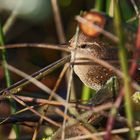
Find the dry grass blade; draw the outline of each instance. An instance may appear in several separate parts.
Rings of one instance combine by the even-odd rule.
[[[104,132],[100,132],[92,134],[80,136],[70,138],[64,139],[67,140],[82,140],[90,138],[92,138],[92,136],[104,136],[106,133],[106,131],[102,131]],[[111,131],[111,134],[121,134],[129,132],[131,130],[128,128],[123,128],[119,129],[116,129]],[[134,128],[136,132],[137,131],[140,131],[140,127],[139,126]]]
[[[23,0],[19,0],[16,6],[15,7],[15,8],[11,14],[6,21],[4,25],[3,30],[4,34],[6,34],[12,26],[14,23],[17,17],[18,13],[18,11],[21,5]]]
[[[57,2],[57,0],[51,0],[53,12],[54,16],[55,24],[56,27],[59,40],[60,43],[65,43],[66,41],[66,39],[64,33],[62,24],[59,10]]]
[[[69,48],[68,50],[68,45],[59,45],[45,44],[31,43],[24,43],[20,44],[12,44],[8,45],[10,44],[2,46],[1,45],[0,49],[6,48],[7,49],[22,48],[38,48],[51,49],[63,51],[70,52]]]
[[[63,69],[60,74],[59,78],[58,78],[54,87],[51,94],[50,95],[48,99],[50,102],[53,97],[61,81],[64,76],[64,75],[66,72],[69,66],[69,64],[65,64],[64,68]],[[47,105],[46,108],[46,112],[48,108],[48,107]]]

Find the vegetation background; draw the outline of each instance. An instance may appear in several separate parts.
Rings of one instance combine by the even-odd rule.
[[[57,5],[60,11],[60,13],[64,35],[64,38],[59,36],[59,32],[57,29],[57,24],[55,20],[55,14],[53,10],[53,0],[11,0],[0,0],[0,23],[2,28],[1,33],[0,41],[1,46],[5,44],[37,43],[39,44],[43,43],[52,44],[62,44],[60,45],[68,44],[68,42],[75,33],[76,31],[77,23],[75,20],[75,16],[80,14],[81,11],[88,11],[94,9],[104,12],[108,13],[108,9],[112,0],[57,0]],[[40,48],[31,48],[27,47],[27,48],[6,49],[6,51],[1,51],[0,59],[2,63],[6,58],[7,63],[21,70],[29,75],[54,62],[62,58],[62,51]],[[11,125],[15,123],[6,124],[1,124],[0,129],[0,139],[4,140],[5,139],[41,139],[47,137],[49,130],[46,124],[41,127],[38,131],[37,128],[38,122],[17,122],[15,126],[14,130],[18,130],[14,135],[11,130]],[[132,18],[136,15],[134,7],[131,0],[120,0],[119,4],[122,20],[125,22]],[[37,86],[30,84],[19,94],[28,97],[39,98],[44,99],[48,99],[48,95],[40,90]],[[17,82],[23,78],[14,73],[10,72],[10,84],[7,84],[7,80],[4,69],[4,65],[0,64],[0,86],[1,90]],[[56,82],[63,67],[63,65],[40,81],[51,89],[55,87]],[[0,120],[2,121],[6,117],[11,115],[11,109],[10,107],[15,105],[9,103],[9,100],[2,98],[0,104]],[[66,97],[67,90],[67,86],[66,79],[64,77],[57,91],[62,97]],[[24,112],[23,110],[26,106],[23,107],[22,105],[16,102],[16,111],[22,110],[21,118],[27,115],[27,114],[32,116],[34,114],[29,111]],[[76,95],[77,99],[81,99],[82,84],[75,75],[76,83],[75,83],[78,91]],[[5,26],[13,13],[13,11],[16,11],[11,23],[10,28]],[[138,27],[138,18],[132,22],[133,26]],[[140,8],[140,0],[134,0],[138,8]],[[38,107],[37,106],[36,110],[43,112],[44,108]],[[29,106],[34,105],[34,102],[26,102]],[[2,57],[4,53],[5,57]]]

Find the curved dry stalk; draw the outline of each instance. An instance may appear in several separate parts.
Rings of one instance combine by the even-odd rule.
[[[69,64],[65,64],[62,71],[61,72],[59,76],[53,89],[51,94],[50,95],[48,99],[50,101],[53,97],[57,89],[60,84],[60,81],[61,83],[63,76],[64,78],[64,75],[66,72],[69,66]],[[48,105],[46,108],[47,111],[48,107]]]
[[[66,140],[82,140],[90,138],[92,138],[92,136],[104,136],[106,133],[106,131],[103,131],[101,132],[90,134],[85,135],[81,136],[74,137],[65,139]],[[131,130],[128,128],[123,128],[119,129],[115,129],[111,131],[111,134],[121,134],[129,132]],[[138,126],[133,129],[138,132],[140,131],[140,126]]]
[[[19,0],[17,3],[17,6],[16,4],[15,8],[10,15],[6,21],[4,25],[3,30],[4,34],[6,34],[12,26],[14,23],[17,17],[18,13],[18,11],[21,5],[23,0]]]
[[[85,113],[83,113],[83,117],[80,117],[76,119],[81,121],[82,121],[82,120],[90,115],[90,111],[93,111],[93,113],[98,113],[104,110],[110,109],[112,107],[112,103],[106,103],[102,105],[96,106],[97,107],[93,106],[78,105],[75,103],[68,103],[68,106],[71,107],[75,107],[80,108],[88,111]],[[15,115],[14,116],[24,112],[28,110],[30,109],[28,108],[33,109],[35,107],[47,105],[58,106],[63,106],[65,105],[61,102],[55,101],[50,101],[43,99],[35,99],[38,100],[37,105],[28,106],[23,109],[16,112],[11,115]],[[16,98],[24,102],[31,101],[32,103],[34,99],[31,98],[31,97],[15,96],[18,97]],[[9,116],[3,119],[2,120],[0,123],[1,124],[8,122],[7,123],[11,120],[8,119],[12,116]],[[3,99],[8,97],[2,97]],[[57,113],[57,108],[55,112]],[[73,123],[72,125],[74,125]],[[79,119],[80,118],[82,119]]]
[[[58,36],[60,44],[61,43],[65,43],[66,42],[66,38],[65,37],[63,28],[62,24],[61,19],[59,8],[57,2],[57,0],[51,0],[53,13],[54,15],[55,24]]]
[[[71,92],[72,80],[73,76],[72,78],[74,70],[73,68],[73,64],[70,70],[68,82],[67,92],[66,97],[66,102],[68,103],[69,102],[70,92]],[[75,36],[74,45],[74,54],[72,58],[71,56],[70,62],[74,62],[75,60],[76,51],[75,51],[77,46],[78,38],[79,31],[79,27],[77,27]],[[61,139],[64,140],[65,138],[65,132],[66,120],[64,117],[62,128],[62,132]],[[65,105],[64,114],[66,114],[68,113],[68,105],[67,104]]]
[[[68,45],[59,45],[47,44],[33,43],[23,43],[21,44],[9,44],[2,46],[0,46],[0,49],[6,48],[7,49],[22,48],[29,48],[27,47],[32,48],[38,48],[51,49],[63,51],[70,52],[70,48],[69,50]]]
[[[68,85],[66,98],[66,102],[68,103],[69,101],[70,93],[71,89],[72,77],[73,73],[73,69],[71,67],[69,82],[68,80]],[[62,135],[61,139],[64,140],[65,138],[65,127],[66,123],[66,119],[64,116],[64,119],[62,127]],[[67,116],[68,107],[68,104],[67,105],[66,103],[64,112]]]
[[[54,100],[50,101],[45,99],[37,98],[30,97],[24,96],[16,95],[16,97],[25,102],[29,102],[36,103],[38,105],[43,105],[58,106],[64,106],[63,102],[56,101]],[[97,111],[103,109],[104,111],[104,108],[102,108],[102,105],[98,106],[98,110],[97,107],[95,105],[91,105],[89,106],[75,102],[71,102],[67,104],[69,105],[67,106],[80,109],[89,110],[93,110],[94,108],[95,112],[99,112]],[[111,103],[107,103],[104,105],[108,107],[110,106],[111,108],[113,104]],[[0,97],[0,101],[1,101],[7,98],[8,97],[5,97],[1,95]]]

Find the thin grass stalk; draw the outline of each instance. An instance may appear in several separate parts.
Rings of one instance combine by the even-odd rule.
[[[130,8],[130,3],[128,3],[128,0],[125,0],[118,2],[122,4],[120,6],[122,7],[120,7],[122,10],[123,15],[123,19],[126,21],[132,17],[133,15],[133,11],[131,7]],[[130,12],[125,12],[128,11]]]
[[[5,77],[6,81],[6,86],[9,87],[10,87],[11,83],[10,76],[8,69],[6,67],[7,63],[6,56],[6,49],[3,47],[2,52],[2,63],[4,70]],[[0,26],[0,44],[1,46],[4,46],[4,34],[3,33],[1,23]]]
[[[116,116],[117,112],[117,108],[114,104],[114,106],[112,106],[110,113],[110,117],[108,119],[106,129],[107,132],[105,136],[104,137],[105,140],[110,139],[112,127],[114,123],[114,120]],[[113,16],[114,15],[114,11],[113,13],[114,9],[113,9],[114,8],[113,4],[114,4],[112,0],[106,0],[106,12],[108,15]],[[113,10],[112,12],[112,8]]]
[[[4,25],[3,30],[4,34],[8,34],[7,33],[12,26],[15,22],[18,15],[18,11],[21,5],[23,0],[19,0],[17,3],[17,6],[16,4],[15,8],[10,15],[6,21]]]
[[[119,4],[118,6],[117,0],[113,1],[115,2],[114,13],[115,19],[114,17],[114,22],[116,30],[116,33],[119,39],[119,46],[118,44],[119,50],[119,57],[122,70],[124,74],[124,84],[125,100],[125,108],[126,114],[128,121],[128,126],[130,129],[130,139],[135,139],[135,132],[133,126],[133,116],[131,102],[130,97],[132,92],[130,87],[131,83],[131,79],[128,72],[128,63],[126,49],[124,46],[125,46],[125,41],[123,33],[123,30],[121,24],[121,18]]]
[[[61,44],[66,43],[66,40],[63,27],[62,23],[59,9],[58,5],[58,1],[56,0],[51,0],[53,13],[54,14],[54,18],[56,27],[57,33],[59,40],[59,41]]]
[[[64,31],[63,24],[61,19],[61,15],[59,7],[59,3],[58,0],[51,0],[52,8],[53,11],[55,24],[56,28],[59,41],[60,44],[66,44],[66,39]],[[76,98],[76,96],[74,83],[72,80],[71,87],[71,91],[70,100],[75,100]],[[67,70],[65,78],[67,83],[68,83],[69,76],[69,72]],[[62,56],[66,56],[66,53],[64,52],[62,52]],[[77,112],[74,108],[73,110],[73,114]]]
[[[81,140],[90,139],[93,135],[96,136],[104,136],[106,133],[106,131],[101,131],[103,132],[99,132],[91,134],[90,134],[79,136],[74,137],[65,139],[66,140]],[[130,131],[129,128],[122,128],[118,129],[115,129],[110,132],[113,134],[121,134],[126,133]],[[140,131],[140,127],[139,126],[134,128],[136,130],[134,131],[138,131],[136,132]],[[137,140],[139,140],[138,138]]]
[[[135,10],[136,14],[138,17],[138,22],[137,35],[136,42],[135,51],[133,55],[133,60],[134,60],[131,64],[131,66],[129,70],[129,73],[133,79],[136,77],[136,72],[139,66],[138,62],[136,61],[138,61],[140,56],[140,52],[138,51],[140,48],[140,18],[138,8],[134,0],[131,0],[131,4],[132,3]]]
[[[2,50],[2,63],[4,70],[5,77],[6,81],[6,86],[9,87],[11,86],[11,80],[8,68],[7,67],[7,61],[6,54],[6,50],[4,47]],[[4,40],[4,36],[1,24],[0,22],[0,46],[4,46],[5,42]],[[16,112],[16,106],[15,102],[12,101],[14,100],[10,100],[11,106],[11,110],[12,114]],[[16,138],[20,137],[19,136],[19,127],[17,125],[13,125],[13,128],[15,132]]]
[[[98,11],[102,11],[103,9],[103,2],[105,1],[101,0],[96,0],[95,3],[95,7],[94,8]]]
[[[113,16],[114,14],[114,8],[113,10],[114,6],[114,0],[106,0],[106,12],[109,16]]]
[[[88,103],[86,102],[90,99],[91,95],[90,97],[91,93],[91,89],[85,85],[83,85],[82,94],[82,98],[81,96],[82,102],[83,103]]]
[[[67,92],[66,102],[67,102],[68,104],[71,91],[71,88],[73,76],[73,65],[70,70],[69,76],[70,75],[68,83]],[[62,129],[62,135],[61,136],[62,140],[65,139],[65,129],[66,125],[66,121],[65,117],[63,122]],[[79,33],[79,27],[77,27],[76,30],[75,39],[75,43],[74,41],[75,45],[74,43],[74,48],[78,47],[77,46],[78,37]],[[73,54],[73,59],[71,56],[71,62],[74,62],[75,61],[75,57],[76,53]],[[68,105],[66,105],[65,108],[64,113],[67,114],[68,110]]]
[[[109,15],[110,12],[111,0],[106,0],[106,13],[108,13]]]

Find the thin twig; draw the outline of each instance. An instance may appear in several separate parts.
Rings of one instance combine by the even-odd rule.
[[[69,77],[68,85],[67,92],[66,101],[68,104],[70,95],[71,89],[71,87],[73,75],[73,65],[70,70]],[[64,140],[65,138],[65,132],[66,120],[65,117],[63,122],[62,129],[62,134],[61,139]],[[78,39],[79,29],[77,26],[75,38],[75,42],[73,43],[75,43],[74,48],[76,48]],[[71,56],[71,62],[74,62],[75,60],[76,51],[75,53],[74,51],[73,56],[72,58]],[[67,114],[68,108],[67,103],[65,107],[64,113]]]
[[[6,21],[4,25],[3,30],[4,34],[6,34],[12,26],[14,23],[17,17],[18,13],[18,11],[23,1],[24,0],[21,0],[17,1],[17,3],[14,9]]]
[[[11,86],[11,79],[9,71],[7,68],[7,62],[8,64],[7,59],[7,51],[5,47],[3,47],[2,50],[2,64],[4,69],[4,73],[6,82],[7,89],[8,88]],[[5,44],[5,38],[4,33],[0,22],[0,46],[4,46]],[[15,102],[14,104],[13,100],[9,100],[11,104],[11,111],[12,113],[16,112],[16,107],[17,109]],[[13,125],[13,128],[17,139],[19,136],[19,130],[18,126]]]
[[[138,51],[136,51],[140,49],[140,16],[138,17],[139,19],[139,21],[137,35],[136,41],[136,45],[135,49],[136,47],[135,51],[136,50],[133,55],[133,60],[131,66],[129,70],[130,75],[134,78],[135,76],[136,71],[138,67],[137,59],[138,61],[140,54],[140,52]],[[139,15],[138,7],[137,6],[134,0],[131,0],[131,4],[132,3],[137,15]]]
[[[61,18],[58,6],[57,1],[58,0],[51,0],[53,13],[54,14],[54,18],[56,27],[59,40],[60,43],[62,44],[66,42],[66,39],[64,33],[62,24],[61,19]]]
[[[100,132],[91,134],[84,135],[82,136],[78,136],[70,138],[64,139],[67,140],[80,140],[92,138],[92,136],[104,136],[106,133],[106,131],[104,131]],[[131,130],[128,128],[123,128],[119,129],[115,129],[111,131],[111,134],[121,134],[129,132]],[[133,129],[136,131],[140,131],[140,126],[136,127]]]
[[[61,72],[59,76],[53,89],[51,94],[48,99],[50,101],[53,97],[55,93],[58,88],[58,85],[59,87],[61,80],[62,82],[62,77],[63,79],[64,75],[69,67],[69,64],[65,64],[62,71]],[[46,108],[47,110],[47,107]]]
[[[134,0],[130,0],[135,10],[137,17],[140,18],[140,15],[139,10]]]
[[[63,51],[70,52],[70,48],[69,50],[68,45],[59,45],[47,44],[33,43],[24,43],[20,44],[8,44],[0,47],[0,49],[6,48],[7,49],[22,48],[27,48],[25,47],[29,48],[27,47],[32,48],[38,48],[51,49]]]
[[[56,106],[59,107],[57,106],[62,106],[66,105],[62,102],[51,100],[53,101],[45,100],[47,99],[36,98],[24,96],[16,95],[16,97],[17,97],[21,100],[25,102],[30,102],[34,103],[38,105],[42,105],[40,104],[45,105]],[[80,109],[89,110],[94,110],[92,109],[96,110],[97,113],[98,111],[98,109],[102,107],[103,105],[97,107],[99,108],[97,109],[93,103],[93,105],[91,104],[90,106],[86,104],[77,103],[77,101],[74,101],[67,104],[69,105],[67,106]],[[2,101],[6,98],[8,97],[4,96],[0,96],[0,101]],[[104,104],[104,105],[109,107],[110,105],[110,108],[113,104],[110,102],[106,104]]]
[[[111,135],[111,131],[114,123],[114,119],[115,119],[117,113],[117,109],[118,109],[120,105],[124,95],[125,95],[125,109],[128,121],[128,125],[130,128],[130,135],[131,139],[135,139],[135,132],[133,128],[133,116],[131,103],[130,98],[132,94],[131,94],[132,92],[130,87],[131,83],[131,80],[128,71],[128,64],[126,52],[126,48],[124,46],[125,42],[124,41],[124,36],[122,27],[121,22],[121,18],[119,4],[118,6],[117,0],[115,0],[115,7],[114,11],[115,17],[115,21],[114,19],[116,29],[116,33],[119,39],[119,46],[118,44],[119,50],[119,57],[122,70],[124,74],[123,83],[124,81],[124,86],[121,90],[119,95],[110,112],[110,116],[107,123],[106,128],[107,133],[106,134],[104,138],[106,140],[110,139]]]

